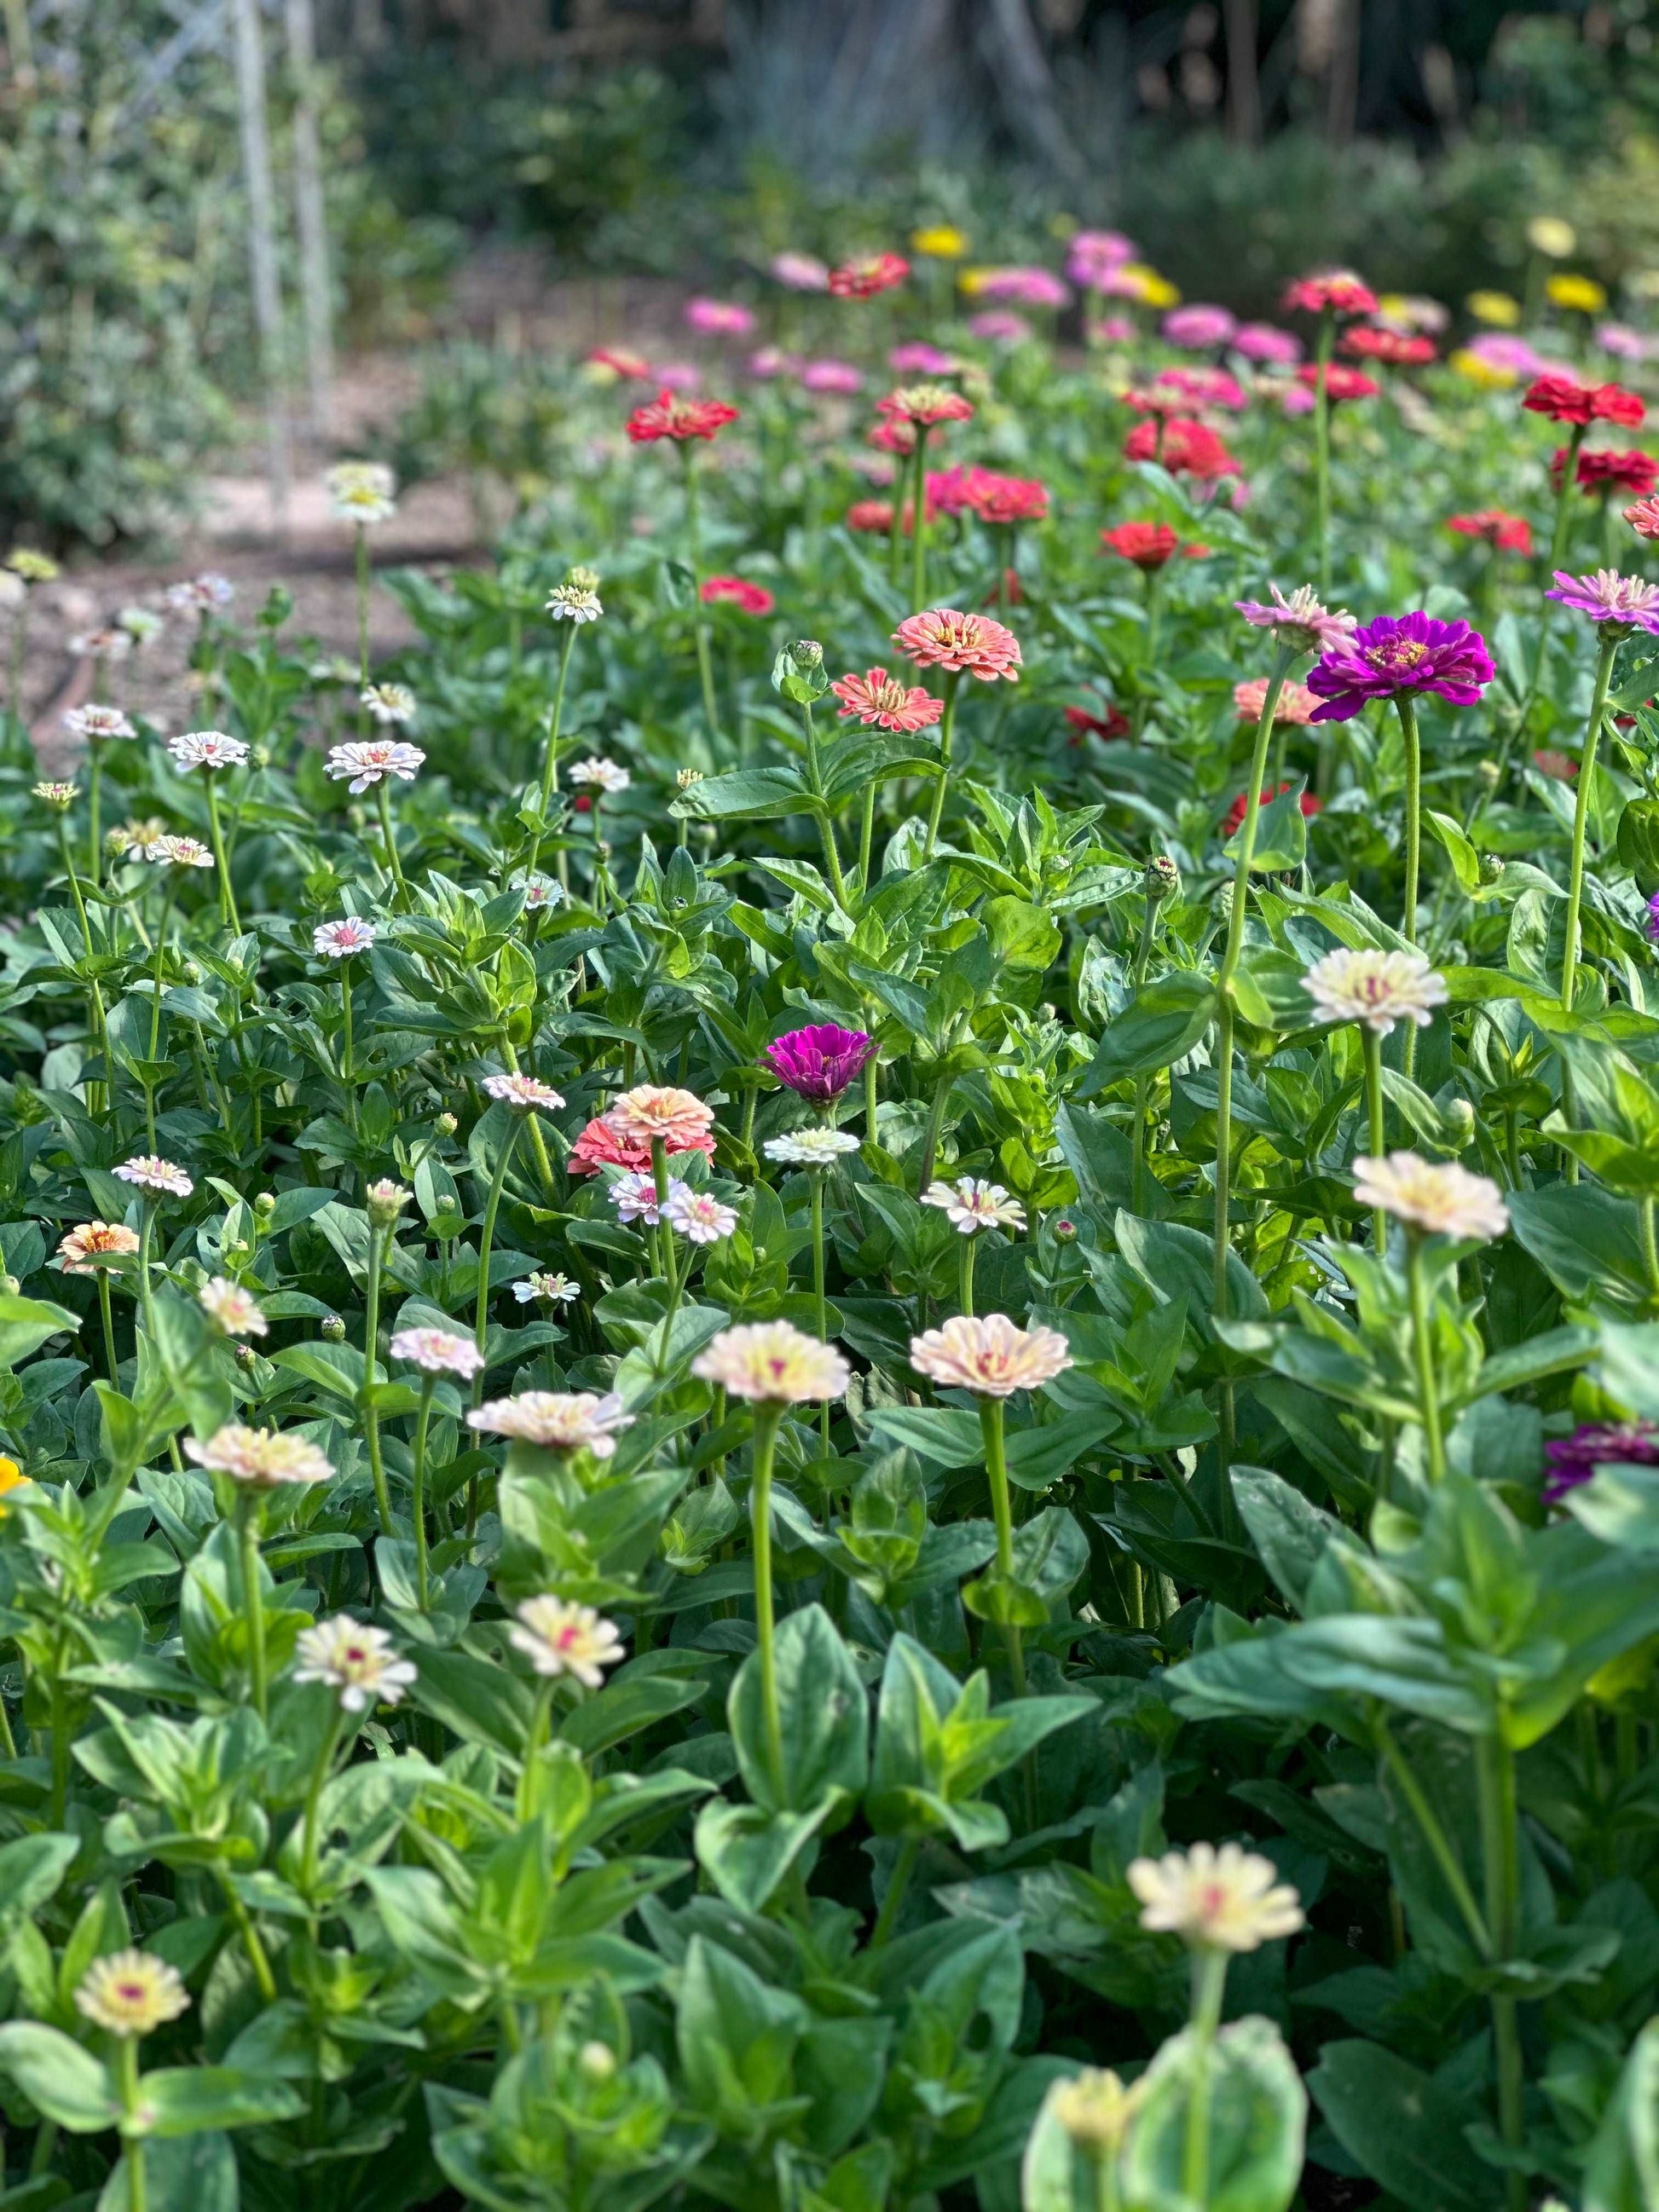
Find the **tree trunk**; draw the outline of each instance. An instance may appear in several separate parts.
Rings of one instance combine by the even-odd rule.
[[[284,404],[282,316],[261,26],[257,0],[232,0],[241,143],[248,216],[252,296],[266,415],[269,479],[274,521],[279,536],[285,531],[290,467],[288,424]]]
[[[313,0],[286,0],[286,30],[295,101],[292,131],[295,214],[300,250],[301,296],[306,337],[310,421],[313,434],[326,439],[330,425],[334,364],[326,218],[318,122],[319,109]]]

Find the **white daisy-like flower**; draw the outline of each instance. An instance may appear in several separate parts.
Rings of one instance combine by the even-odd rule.
[[[807,1126],[791,1133],[765,1140],[763,1150],[767,1158],[781,1164],[811,1168],[828,1168],[838,1158],[860,1151],[861,1140],[851,1133],[817,1126]]]
[[[168,586],[164,595],[167,605],[179,612],[192,611],[204,614],[214,611],[229,605],[234,597],[234,587],[223,575],[206,571],[195,578],[179,580]]]
[[[395,514],[396,480],[392,471],[385,464],[373,461],[346,461],[329,470],[325,479],[336,518],[364,528],[390,520]]]
[[[538,873],[514,877],[512,888],[522,888],[525,895],[525,908],[527,912],[533,912],[556,906],[565,899],[563,887],[555,879]]]
[[[198,769],[216,769],[242,766],[247,762],[250,748],[245,741],[219,731],[206,730],[183,733],[168,739],[167,747],[181,772]]]
[[[569,782],[592,787],[605,795],[617,793],[629,787],[631,777],[629,770],[597,757],[591,757],[583,760],[572,763],[565,773]]]
[[[1194,1948],[1236,1953],[1254,1951],[1263,1942],[1293,1934],[1305,1923],[1298,1893],[1291,1885],[1279,1883],[1274,1863],[1231,1841],[1218,1848],[1200,1841],[1186,1851],[1171,1851],[1160,1859],[1143,1857],[1133,1861],[1125,1872],[1128,1885],[1142,1904],[1141,1924],[1150,1931],[1176,1933]]]
[[[653,1175],[648,1170],[625,1173],[617,1177],[609,1187],[608,1194],[623,1224],[642,1222],[654,1228],[662,1218]],[[672,1205],[678,1194],[687,1191],[688,1188],[679,1178],[669,1178],[665,1203]]]
[[[224,1334],[230,1337],[265,1336],[270,1327],[256,1297],[244,1287],[228,1278],[214,1277],[198,1290],[198,1303],[211,1322]]]
[[[954,1183],[935,1181],[922,1195],[921,1203],[944,1211],[952,1225],[965,1236],[998,1227],[1018,1231],[1025,1226],[1024,1207],[1000,1185],[964,1176]]]
[[[619,1394],[568,1394],[532,1390],[505,1400],[489,1401],[467,1414],[468,1425],[475,1430],[552,1449],[568,1451],[585,1448],[598,1460],[614,1455],[616,1435],[632,1424],[635,1417],[626,1411]]]
[[[158,1156],[135,1156],[113,1168],[114,1176],[152,1194],[169,1194],[183,1198],[191,1195],[194,1187],[191,1178],[181,1168]]]
[[[487,1074],[483,1080],[483,1088],[493,1098],[524,1113],[534,1110],[550,1111],[563,1107],[566,1099],[554,1087],[533,1077],[519,1072]]]
[[[601,1687],[604,1668],[622,1660],[625,1651],[614,1624],[591,1607],[565,1601],[552,1595],[541,1595],[521,1602],[516,1608],[517,1626],[509,1632],[510,1644],[529,1658],[537,1674],[549,1679],[568,1674],[590,1690]]]
[[[141,649],[162,633],[166,626],[163,617],[153,610],[135,605],[121,609],[117,618],[119,626],[128,633]]]
[[[516,1282],[512,1286],[514,1297],[520,1304],[526,1305],[539,1302],[553,1304],[568,1304],[580,1296],[580,1284],[561,1273],[533,1273],[529,1276]]]
[[[915,1370],[942,1386],[964,1389],[981,1397],[1005,1399],[1022,1389],[1036,1389],[1074,1364],[1065,1336],[1042,1325],[1025,1332],[1004,1314],[979,1317],[960,1315],[949,1317],[939,1328],[911,1338],[910,1361]]]
[[[666,1204],[662,1209],[662,1216],[673,1230],[691,1243],[706,1246],[729,1237],[736,1227],[738,1217],[735,1210],[716,1200],[706,1191],[696,1191],[682,1182],[672,1188]]]
[[[738,1326],[720,1333],[692,1363],[693,1375],[726,1389],[729,1395],[751,1402],[781,1404],[840,1398],[851,1378],[848,1364],[835,1349],[783,1321]]]
[[[313,951],[319,957],[342,961],[372,948],[379,933],[374,924],[358,916],[349,915],[316,926],[313,934]]]
[[[152,864],[190,867],[204,870],[213,868],[216,864],[212,849],[198,840],[186,836],[165,833],[159,836],[151,838],[137,848],[145,860]]]
[[[1407,1225],[1428,1233],[1486,1241],[1504,1237],[1510,1224],[1498,1185],[1487,1177],[1473,1174],[1455,1163],[1432,1164],[1408,1151],[1395,1151],[1384,1159],[1362,1156],[1354,1158],[1355,1196],[1362,1205],[1380,1209]]]
[[[424,750],[402,740],[380,739],[343,743],[331,748],[325,764],[325,774],[336,780],[349,779],[348,789],[357,794],[390,776],[412,782],[426,759]]]
[[[336,1471],[323,1451],[296,1434],[231,1423],[223,1425],[206,1440],[190,1438],[185,1443],[185,1455],[209,1471],[224,1474],[237,1483],[255,1489],[268,1489],[288,1484],[314,1485],[331,1480]]]
[[[132,1947],[94,1960],[74,1989],[74,2002],[81,2014],[100,2028],[123,2040],[142,2038],[185,2011],[191,2002],[180,1975],[170,1964]]]
[[[134,641],[130,634],[116,626],[109,625],[72,635],[69,641],[70,652],[79,657],[119,662],[128,658],[133,650]]]
[[[55,810],[66,811],[74,803],[78,794],[78,787],[72,782],[58,781],[42,781],[32,786],[32,795]]]
[[[568,620],[578,626],[598,620],[603,615],[603,608],[597,591],[566,583],[553,587],[546,603],[546,611],[555,620]]]
[[[397,1705],[417,1676],[414,1663],[398,1657],[388,1632],[343,1614],[317,1624],[297,1636],[295,1652],[301,1662],[292,1678],[296,1683],[321,1682],[338,1691],[340,1708],[349,1713],[361,1713],[374,1704]]]
[[[1302,976],[1303,986],[1313,1000],[1317,1018],[1325,1022],[1358,1022],[1379,1036],[1387,1036],[1401,1021],[1426,1028],[1431,1021],[1433,1009],[1447,1002],[1448,988],[1445,980],[1419,951],[1339,948],[1321,958]]]
[[[416,718],[417,705],[414,693],[406,686],[394,682],[385,682],[366,685],[360,693],[361,702],[374,720],[383,726],[404,726]]]
[[[391,1178],[381,1178],[367,1187],[365,1194],[366,1207],[372,1223],[380,1226],[391,1226],[410,1201],[413,1193]]]
[[[62,717],[64,728],[70,734],[88,744],[136,738],[137,731],[125,713],[111,705],[90,704],[68,709]]]
[[[405,1361],[428,1374],[454,1374],[470,1381],[487,1363],[472,1339],[436,1328],[416,1327],[393,1334],[387,1346],[392,1358]]]

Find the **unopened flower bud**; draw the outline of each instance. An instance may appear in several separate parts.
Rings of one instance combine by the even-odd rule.
[[[597,2083],[610,2080],[617,2071],[617,2057],[608,2045],[595,2039],[584,2043],[579,2051],[577,2063],[580,2071],[587,2081]]]
[[[319,1333],[324,1340],[332,1343],[339,1343],[344,1340],[346,1332],[344,1320],[337,1314],[330,1314],[324,1316],[319,1323]]]
[[[8,1297],[17,1297],[21,1291],[21,1283],[18,1278],[9,1273],[0,1276],[0,1294]]]
[[[1159,854],[1148,860],[1143,871],[1143,889],[1148,900],[1155,902],[1180,893],[1181,878],[1177,865],[1168,854]]]
[[[1068,1218],[1062,1218],[1053,1223],[1053,1233],[1057,1242],[1066,1243],[1075,1240],[1078,1233],[1076,1224]]]
[[[110,857],[118,857],[125,852],[132,841],[127,830],[124,827],[115,826],[106,832],[103,841],[104,850]]]
[[[444,1111],[437,1116],[434,1125],[436,1133],[442,1138],[451,1138],[456,1133],[459,1125],[457,1118],[452,1112]]]
[[[790,655],[798,667],[804,669],[815,669],[822,665],[823,659],[823,648],[821,643],[811,640],[803,640],[793,642],[789,648]]]
[[[272,758],[271,748],[264,744],[257,744],[251,750],[250,759],[252,767],[261,771],[270,767]]]
[[[1496,761],[1487,758],[1483,760],[1478,764],[1476,774],[1480,781],[1490,790],[1494,789],[1502,780],[1503,771],[1501,765]]]
[[[1447,1140],[1461,1152],[1474,1139],[1476,1119],[1474,1107],[1467,1098],[1458,1097],[1452,1099],[1443,1110],[1442,1118]]]
[[[252,1249],[247,1243],[242,1240],[231,1240],[223,1245],[223,1255],[228,1261],[239,1261],[246,1258]]]
[[[1480,854],[1479,866],[1480,881],[1484,885],[1490,885],[1498,882],[1502,875],[1505,863],[1499,854],[1488,853]]]
[[[566,585],[574,590],[586,592],[597,591],[601,580],[599,573],[590,567],[574,565],[568,570],[564,580]]]
[[[683,791],[688,789],[704,780],[703,771],[694,768],[684,768],[677,772],[677,787]]]
[[[258,1356],[252,1346],[246,1343],[239,1343],[235,1346],[234,1355],[236,1364],[244,1370],[251,1370],[254,1365]]]
[[[368,1186],[366,1194],[366,1209],[372,1226],[385,1228],[395,1223],[412,1195],[410,1191],[388,1178],[384,1178]]]
[[[200,982],[203,972],[198,963],[194,960],[189,960],[185,963],[184,971],[187,981],[192,985]]]
[[[268,1221],[275,1211],[276,1202],[275,1194],[270,1192],[262,1192],[254,1198],[252,1206],[256,1216],[260,1221]]]

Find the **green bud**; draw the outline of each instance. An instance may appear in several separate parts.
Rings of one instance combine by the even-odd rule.
[[[344,1320],[337,1314],[330,1314],[323,1317],[319,1324],[319,1333],[324,1340],[332,1343],[339,1343],[344,1340],[346,1332]]]

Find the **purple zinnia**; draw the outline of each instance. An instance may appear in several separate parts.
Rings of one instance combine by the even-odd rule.
[[[1648,901],[1646,911],[1646,932],[1650,940],[1659,945],[1659,892],[1656,892]]]
[[[1629,632],[1638,629],[1659,634],[1659,586],[1639,578],[1624,576],[1609,568],[1601,568],[1591,575],[1575,577],[1564,571],[1554,572],[1555,586],[1545,596],[1589,617],[1599,624],[1617,624]]]
[[[1248,323],[1238,327],[1232,335],[1231,343],[1234,350],[1252,362],[1294,365],[1301,361],[1304,350],[1300,340],[1292,333],[1264,323]]]
[[[1202,304],[1194,304],[1177,307],[1166,315],[1161,326],[1164,337],[1170,343],[1186,349],[1204,350],[1224,343],[1237,328],[1236,318],[1224,307]]]
[[[1547,1443],[1545,1449],[1548,1464],[1544,1479],[1543,1496],[1547,1504],[1557,1504],[1567,1492],[1589,1481],[1601,1464],[1659,1465],[1659,1425],[1644,1419],[1624,1424],[1581,1424],[1567,1439]]]
[[[1310,718],[1316,723],[1350,720],[1372,703],[1395,699],[1404,694],[1431,692],[1458,705],[1475,704],[1497,672],[1483,638],[1465,622],[1444,622],[1415,610],[1401,617],[1382,617],[1358,629],[1339,647],[1328,647],[1307,677],[1308,688],[1324,702]]]
[[[858,1077],[877,1048],[875,1038],[862,1030],[849,1030],[831,1024],[810,1025],[780,1036],[767,1046],[764,1059],[783,1084],[813,1103],[827,1104],[839,1097]]]
[[[1301,586],[1287,599],[1277,583],[1270,586],[1271,604],[1245,601],[1234,604],[1248,624],[1270,632],[1277,641],[1294,652],[1329,652],[1344,645],[1355,629],[1355,618],[1345,611],[1330,611],[1322,605],[1311,586]]]

